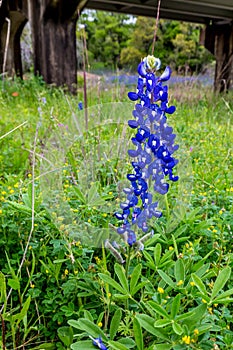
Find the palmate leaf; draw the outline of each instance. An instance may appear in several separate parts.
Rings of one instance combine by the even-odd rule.
[[[130,294],[133,295],[135,294],[135,289],[137,286],[138,285],[138,281],[141,276],[142,265],[140,264],[138,264],[134,269],[131,275],[130,284]]]
[[[98,274],[100,278],[101,279],[106,283],[113,287],[116,290],[123,294],[123,295],[128,294],[128,291],[124,289],[121,285],[108,275],[101,273]]]
[[[122,265],[116,264],[115,263],[114,270],[125,292],[129,294],[129,290],[128,281],[125,274],[125,270]]]

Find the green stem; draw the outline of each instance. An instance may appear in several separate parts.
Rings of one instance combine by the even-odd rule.
[[[167,215],[168,220],[170,217],[170,210],[168,200],[167,194],[164,195],[165,200],[165,204]]]
[[[130,262],[130,256],[131,250],[130,248],[132,247],[128,246],[127,253],[126,263],[125,268],[125,274],[127,281],[128,279],[129,268]],[[129,310],[129,298],[127,298],[126,301],[125,306],[126,310]]]

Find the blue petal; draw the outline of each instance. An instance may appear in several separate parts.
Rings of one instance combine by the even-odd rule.
[[[168,66],[167,66],[162,74],[159,78],[160,81],[166,81],[170,79],[171,73],[172,72],[170,67]]]
[[[147,72],[146,71],[144,62],[142,61],[138,66],[137,70],[139,75],[142,77],[145,77]]]
[[[139,98],[137,93],[133,92],[129,92],[128,95],[129,99],[133,101],[139,100],[137,99]]]
[[[134,120],[128,120],[128,124],[131,128],[135,128],[134,129],[138,127],[138,122]]]
[[[175,106],[171,106],[167,108],[166,107],[165,112],[169,114],[173,114],[175,112],[176,108]]]

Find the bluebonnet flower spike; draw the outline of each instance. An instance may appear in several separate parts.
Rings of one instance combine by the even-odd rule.
[[[123,236],[130,246],[138,243],[135,231],[136,226],[145,233],[149,231],[149,227],[148,220],[152,218],[159,218],[162,214],[157,208],[158,203],[153,201],[153,194],[149,192],[149,183],[152,182],[154,191],[162,195],[166,194],[169,189],[169,185],[166,181],[166,176],[171,181],[178,181],[178,176],[173,175],[173,169],[179,161],[173,157],[173,153],[178,149],[178,145],[174,145],[176,136],[173,132],[173,128],[167,125],[167,120],[166,113],[171,114],[175,112],[175,106],[168,106],[168,86],[162,84],[170,79],[171,73],[170,67],[166,67],[164,71],[159,77],[154,74],[160,67],[161,63],[159,59],[149,55],[145,57],[138,67],[139,78],[138,76],[137,92],[128,92],[129,99],[136,102],[134,111],[132,113],[134,119],[130,119],[128,122],[129,127],[135,130],[135,136],[131,139],[135,149],[128,150],[128,154],[132,159],[132,171],[126,176],[130,183],[128,188],[124,189],[126,196],[126,200],[120,205],[122,212],[114,214],[121,223],[116,232]]]

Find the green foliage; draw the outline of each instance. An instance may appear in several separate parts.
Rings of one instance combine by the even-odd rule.
[[[85,30],[87,34],[87,43],[89,55],[91,58],[91,66],[95,67],[93,60],[104,63],[107,66],[113,68],[120,67],[118,68],[126,67],[129,69],[135,69],[142,58],[151,53],[151,48],[155,30],[155,19],[138,16],[134,19],[126,15],[96,11],[91,11],[91,13],[81,15],[81,21],[85,26]],[[171,20],[166,20],[160,19],[155,48],[155,56],[160,58],[162,62],[171,65],[173,69],[181,73],[187,73],[194,72],[198,73],[204,69],[207,63],[213,61],[213,57],[204,47],[199,44],[199,33],[201,29],[201,25]],[[78,31],[79,37],[83,31]]]
[[[161,220],[150,223],[156,234],[145,243],[144,251],[129,251],[122,246],[122,254],[126,264],[118,264],[108,250],[84,245],[67,232],[69,225],[64,214],[57,221],[53,221],[53,213],[56,209],[55,202],[50,212],[43,200],[39,183],[39,168],[42,156],[49,156],[45,153],[45,144],[54,132],[67,123],[67,117],[77,112],[77,101],[83,100],[81,94],[76,98],[66,95],[62,91],[46,88],[41,80],[31,79],[23,82],[4,82],[4,89],[0,92],[1,122],[0,143],[1,147],[0,208],[0,284],[1,318],[4,322],[5,332],[1,329],[0,338],[1,347],[5,344],[7,349],[16,349],[24,346],[25,350],[48,349],[60,350],[75,349],[95,349],[91,337],[102,336],[103,343],[110,349],[137,349],[141,350],[168,349],[182,350],[192,348],[198,350],[212,349],[217,346],[221,349],[231,349],[233,341],[232,318],[233,281],[232,276],[232,206],[233,200],[232,165],[232,93],[222,97],[214,96],[206,89],[184,86],[171,88],[172,100],[177,99],[177,117],[170,117],[179,137],[180,149],[179,158],[189,158],[191,169],[181,162],[180,172],[189,182],[180,182],[180,188],[172,187],[166,202],[162,203],[164,216]],[[82,150],[78,136],[65,160],[68,164],[62,169],[63,199],[75,216],[77,223],[72,223],[75,233],[83,227],[81,223],[93,228],[98,235],[106,231],[109,224],[115,225],[110,204],[117,201],[118,193],[115,185],[124,179],[127,166],[127,155],[110,157],[111,153],[101,160],[94,151],[101,145],[107,153],[107,146],[124,128],[113,124],[86,132]],[[82,160],[94,156],[96,180],[91,183],[87,180],[88,166],[84,168],[85,179],[80,177]],[[33,187],[31,174],[32,146],[38,121],[41,123],[36,147],[35,182]],[[120,91],[101,93],[102,102],[121,100]],[[35,225],[22,268],[19,269],[31,231],[32,203],[34,203]],[[101,96],[95,96],[93,90],[88,90],[88,105],[96,105]],[[97,118],[99,111],[95,107],[91,112]],[[128,119],[126,106],[122,117]],[[38,107],[42,108],[42,122],[38,111]],[[43,106],[41,98],[46,97],[47,103]],[[173,32],[177,35],[177,28],[173,23]],[[26,124],[12,131],[25,120]],[[18,96],[12,96],[12,92],[18,92]],[[33,188],[35,192],[34,202],[32,196]],[[12,287],[12,291],[7,301],[7,296]]]

